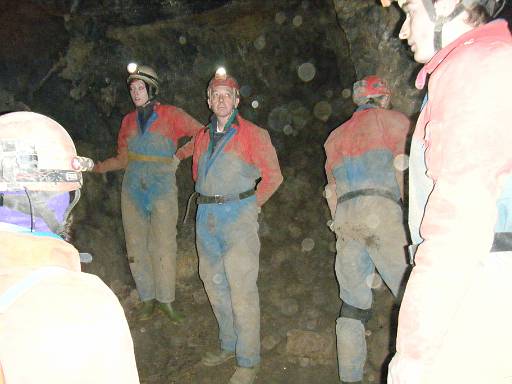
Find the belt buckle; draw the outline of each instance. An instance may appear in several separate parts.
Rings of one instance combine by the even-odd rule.
[[[214,197],[215,203],[219,204],[223,204],[225,202],[222,195],[214,195]]]

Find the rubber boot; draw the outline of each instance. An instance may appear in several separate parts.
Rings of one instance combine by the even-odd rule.
[[[228,384],[253,384],[256,378],[260,366],[248,367],[243,367],[237,366],[235,372],[231,378]]]
[[[201,360],[201,363],[206,366],[216,366],[222,364],[227,361],[234,358],[236,354],[232,351],[228,351],[222,350],[218,352],[207,352]]]
[[[158,308],[172,323],[177,324],[183,321],[184,317],[184,316],[175,310],[173,308],[171,304],[172,303],[166,303],[158,302],[157,305]]]
[[[155,306],[155,300],[149,300],[143,302],[139,310],[138,311],[136,316],[137,320],[142,321],[149,320],[152,316],[154,312]]]

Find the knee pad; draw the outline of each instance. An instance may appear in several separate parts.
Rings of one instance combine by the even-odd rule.
[[[364,325],[368,322],[372,316],[373,312],[371,308],[367,309],[361,309],[353,306],[345,302],[343,302],[341,307],[339,317],[349,318],[361,321]]]

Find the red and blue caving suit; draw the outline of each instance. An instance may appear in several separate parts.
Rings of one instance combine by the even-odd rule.
[[[325,144],[327,160],[325,167],[329,186],[334,189],[337,201],[334,219],[337,240],[336,247],[337,251],[335,268],[343,303],[336,327],[340,379],[349,382],[362,380],[367,351],[366,347],[364,323],[369,319],[372,302],[372,280],[376,269],[393,294],[397,295],[407,267],[405,252],[406,239],[400,202],[400,190],[394,165],[394,157],[403,153],[410,123],[407,117],[399,112],[375,107],[371,105],[363,105],[353,114],[352,118],[331,133]]]
[[[412,240],[417,246],[415,264],[407,285],[400,311],[397,338],[397,352],[389,367],[388,382],[393,384],[482,383],[504,384],[512,381],[512,330],[512,307],[509,300],[512,295],[512,126],[510,100],[512,85],[512,39],[506,21],[497,20],[467,32],[435,54],[420,72],[416,81],[417,88],[424,88],[428,77],[428,96],[417,122],[411,145],[410,170],[409,226]]]
[[[258,364],[260,360],[260,311],[257,284],[260,245],[257,220],[259,209],[276,190],[282,181],[282,177],[276,153],[267,131],[242,118],[235,109],[225,128],[225,136],[214,146],[214,129],[217,125],[215,116],[207,129],[198,133],[195,139],[193,162],[193,176],[196,183],[196,191],[202,196],[234,196],[254,189],[259,178],[255,195],[218,204],[199,204],[196,218],[197,246],[199,258],[199,271],[219,326],[219,336],[222,350],[236,352],[238,366],[251,367]]]
[[[172,168],[172,159],[175,154],[180,160],[191,156],[194,144],[190,142],[177,150],[177,143],[180,138],[193,136],[204,127],[178,107],[156,103],[152,112],[144,127],[140,126],[136,110],[128,114],[123,119],[118,139],[118,151],[128,155],[128,163],[122,185],[122,217],[130,266],[141,300],[145,301],[155,299],[164,303],[174,302],[175,297],[176,251],[176,226],[178,213],[177,190],[175,172]]]

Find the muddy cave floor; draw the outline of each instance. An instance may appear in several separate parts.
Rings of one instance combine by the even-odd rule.
[[[338,383],[335,336],[335,323],[339,309],[338,287],[335,281],[333,243],[327,247],[317,246],[307,252],[295,243],[274,245],[263,237],[260,258],[260,271],[258,283],[260,296],[261,320],[262,360],[256,383],[295,384]],[[134,287],[114,283],[111,287],[118,296],[125,310],[133,338],[140,379],[142,384],[226,384],[234,371],[235,364],[233,360],[216,367],[206,367],[199,362],[205,351],[215,351],[218,347],[218,331],[217,324],[197,272],[197,258],[191,236],[179,236],[178,277],[174,307],[186,316],[185,322],[177,325],[171,324],[161,313],[155,312],[151,320],[139,321],[135,316],[139,301]],[[386,368],[394,340],[396,311],[393,307],[393,297],[377,277],[373,283],[374,299],[373,316],[367,325],[368,356],[365,371],[364,383],[385,383]],[[190,273],[185,277],[179,277],[184,262]]]

